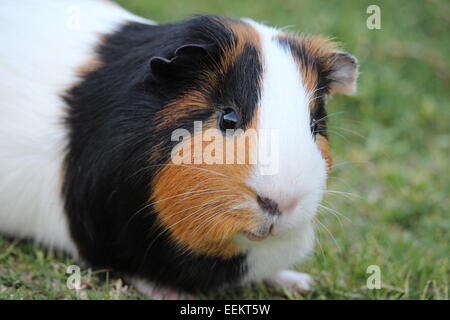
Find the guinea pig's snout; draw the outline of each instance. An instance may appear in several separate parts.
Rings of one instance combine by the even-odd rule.
[[[265,211],[271,215],[278,215],[280,214],[278,206],[278,203],[271,199],[270,198],[262,197],[258,195],[257,196],[257,200],[258,204],[263,211]]]
[[[283,214],[288,212],[295,208],[298,202],[298,199],[294,198],[290,199],[287,199],[283,201],[276,201],[270,198],[264,197],[257,195],[257,200],[258,204],[262,210],[266,212],[270,215],[274,215],[275,216]]]
[[[298,202],[298,198],[292,198],[280,199],[277,201],[271,198],[265,197],[258,194],[256,197],[256,201],[263,212],[266,219],[254,230],[244,232],[245,236],[250,240],[255,241],[260,241],[265,239],[271,234],[273,234],[274,225],[278,218],[284,214],[289,213],[296,207]]]

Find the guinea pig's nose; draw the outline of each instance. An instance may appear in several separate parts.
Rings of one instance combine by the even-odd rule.
[[[299,199],[295,199],[288,201],[280,203],[272,199],[266,197],[262,197],[258,195],[257,196],[257,201],[262,210],[266,211],[267,212],[272,215],[279,215],[284,212],[290,211],[292,209],[297,205]]]
[[[262,210],[267,211],[269,214],[274,215],[279,215],[280,213],[277,202],[269,198],[259,196],[258,194],[257,196],[257,201]]]

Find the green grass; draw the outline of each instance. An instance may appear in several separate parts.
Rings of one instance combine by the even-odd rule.
[[[329,194],[323,203],[337,212],[321,210],[320,221],[326,227],[319,227],[319,240],[315,253],[298,269],[311,273],[317,281],[316,286],[306,297],[293,296],[286,291],[269,289],[262,285],[220,293],[214,297],[231,298],[354,299],[448,299],[450,242],[449,190],[450,120],[450,38],[448,38],[450,7],[447,1],[350,1],[244,0],[210,1],[199,0],[191,1],[166,0],[162,1],[118,1],[132,11],[160,22],[167,22],[183,18],[195,13],[211,13],[240,17],[246,16],[279,27],[290,25],[292,30],[331,36],[342,42],[347,50],[359,58],[361,69],[358,94],[353,97],[336,97],[329,102],[331,140],[334,153],[335,166],[329,188],[351,194]],[[104,271],[95,274],[82,266],[84,291],[78,295],[66,288],[66,266],[75,263],[68,258],[23,242],[0,239],[0,299],[61,299],[84,298],[94,299],[145,298],[131,288],[124,287],[121,280]],[[381,7],[382,30],[370,30],[366,28],[366,8],[374,2]],[[382,288],[378,290],[366,289],[366,270],[369,265],[377,265],[381,268]]]

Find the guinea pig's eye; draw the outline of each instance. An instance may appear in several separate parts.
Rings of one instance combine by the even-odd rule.
[[[228,129],[237,129],[240,121],[239,118],[238,114],[231,108],[226,108],[222,113],[220,117],[219,125],[222,131],[223,130],[224,131]]]

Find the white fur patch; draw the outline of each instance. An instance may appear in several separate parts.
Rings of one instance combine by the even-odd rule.
[[[127,20],[134,20],[151,23],[147,20],[137,17],[116,6],[99,1],[82,0],[72,1],[30,1],[2,0],[0,4],[0,37],[2,41],[0,51],[0,232],[11,236],[31,238],[48,246],[64,250],[76,255],[76,248],[69,235],[61,193],[64,154],[67,143],[67,131],[63,124],[66,106],[60,97],[66,89],[78,82],[75,70],[93,57],[93,49],[99,40],[99,35],[113,31],[117,26]]]
[[[289,51],[282,47],[273,36],[277,35],[277,30],[247,20],[261,34],[262,51],[264,66],[262,85],[262,95],[259,108],[259,128],[267,131],[274,130],[278,132],[279,141],[278,146],[278,170],[273,174],[267,175],[261,174],[261,170],[255,169],[248,184],[261,196],[275,200],[279,205],[290,208],[283,213],[274,226],[273,233],[276,235],[259,242],[247,241],[240,241],[241,245],[248,250],[249,279],[260,279],[273,276],[277,271],[290,267],[304,258],[313,246],[314,238],[312,219],[322,198],[326,182],[326,164],[311,134],[309,104],[310,94],[304,87],[298,65]],[[262,163],[267,163],[267,160],[258,159],[258,166]]]
[[[293,292],[301,294],[305,294],[310,290],[312,285],[314,281],[312,277],[305,273],[298,272],[289,270],[282,270],[276,274],[273,278],[268,281],[268,283],[274,286],[283,287]]]

